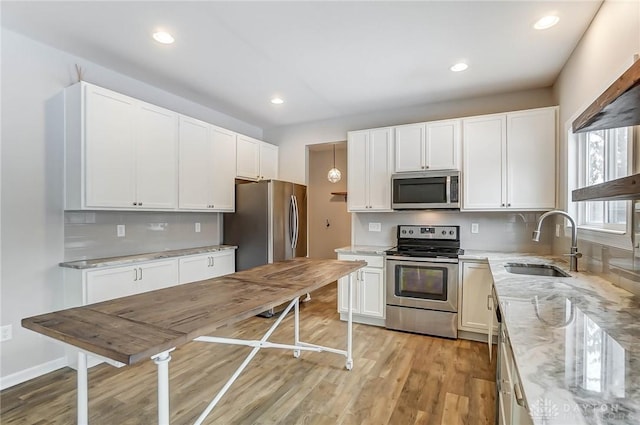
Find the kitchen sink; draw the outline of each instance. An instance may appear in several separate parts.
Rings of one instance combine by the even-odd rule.
[[[572,276],[556,266],[545,264],[510,263],[506,263],[505,268],[508,272],[515,274],[540,276],[553,277],[570,277]]]

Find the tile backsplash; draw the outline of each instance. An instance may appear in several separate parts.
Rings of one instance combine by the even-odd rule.
[[[397,234],[397,225],[402,224],[427,225],[459,225],[461,244],[462,249],[475,250],[513,252],[526,252],[540,254],[550,254],[554,231],[552,220],[546,220],[543,224],[540,242],[532,242],[532,235],[540,212],[463,212],[442,210],[444,211],[397,211],[386,213],[359,213],[354,215],[353,224],[353,241],[355,245],[385,245],[392,246],[396,244]],[[369,231],[369,223],[381,223],[381,232],[376,232]],[[477,224],[478,233],[471,233],[472,224]]]
[[[64,229],[65,246],[64,261],[69,261],[127,255],[220,244],[222,240],[221,225],[222,220],[221,213],[155,212],[88,211],[66,211],[64,215],[65,224]],[[117,237],[117,225],[125,225],[125,237]],[[195,231],[196,223],[200,223],[200,232]]]

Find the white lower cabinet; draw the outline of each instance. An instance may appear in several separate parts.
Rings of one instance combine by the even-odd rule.
[[[384,258],[379,255],[368,255],[338,254],[338,259],[353,261],[362,260],[367,262],[367,267],[359,270],[354,276],[352,292],[352,305],[353,321],[356,322],[384,326],[385,308]],[[348,310],[348,276],[341,278],[338,282],[338,311],[342,320],[347,320]]]
[[[179,259],[179,283],[181,284],[214,278],[235,272],[235,258],[234,251],[229,250],[228,250],[186,257]]]
[[[175,260],[167,260],[137,265],[104,269],[86,272],[86,301],[82,304],[90,304],[103,301],[176,285],[178,281],[178,268]]]
[[[512,350],[508,336],[502,327],[499,334],[498,353],[498,374],[497,378],[498,396],[498,423],[501,425],[534,425],[527,408],[516,364],[515,364]]]
[[[460,275],[458,329],[460,330],[487,335],[487,340],[489,351],[489,356],[491,356],[492,346],[492,335],[494,334],[493,319],[493,301],[491,293],[493,281],[493,277],[488,264],[486,261],[475,261],[463,260],[460,263],[461,277]]]

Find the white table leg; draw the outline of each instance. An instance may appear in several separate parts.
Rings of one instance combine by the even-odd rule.
[[[158,425],[169,425],[169,420],[170,416],[169,411],[169,361],[171,360],[170,351],[165,351],[153,357],[154,362],[157,366],[158,380],[157,384],[158,386]]]
[[[88,384],[87,361],[87,354],[79,350],[78,354],[77,371],[77,421],[78,425],[88,425]]]
[[[352,351],[352,320],[353,308],[352,304],[353,300],[353,273],[350,273],[348,281],[348,312],[347,335],[347,360],[345,365],[347,370],[352,370],[353,366]]]
[[[294,311],[294,345],[298,346],[300,342],[299,331],[299,298],[297,298],[295,302]],[[300,356],[300,350],[294,350],[293,353],[294,357],[297,358]]]

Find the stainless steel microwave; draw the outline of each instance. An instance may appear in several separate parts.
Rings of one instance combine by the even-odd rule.
[[[459,182],[460,176],[460,172],[456,170],[443,170],[441,171],[430,171],[410,173],[401,173],[392,175],[392,209],[397,210],[440,209],[460,209],[460,186]]]

